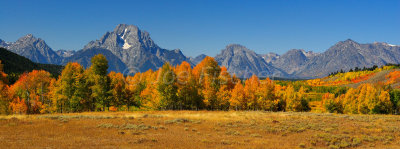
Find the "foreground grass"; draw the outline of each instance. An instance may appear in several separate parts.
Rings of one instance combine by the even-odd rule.
[[[391,115],[343,115],[308,113],[271,112],[199,111],[149,111],[147,112],[81,113],[77,114],[31,115],[0,116],[0,147],[15,148],[131,148],[400,148],[400,117]]]

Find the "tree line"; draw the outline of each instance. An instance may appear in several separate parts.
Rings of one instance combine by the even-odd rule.
[[[108,73],[108,60],[100,54],[91,58],[91,66],[86,69],[78,63],[74,62],[68,63],[64,68],[58,78],[54,78],[50,73],[43,70],[36,70],[22,74],[14,84],[8,84],[7,77],[0,65],[0,112],[4,114],[16,114],[63,113],[91,111],[118,111],[141,110],[253,110],[280,111],[310,111],[308,101],[305,97],[305,91],[302,87],[296,91],[293,86],[282,86],[267,78],[262,81],[255,75],[248,79],[242,81],[235,76],[228,73],[226,67],[220,67],[212,57],[207,57],[197,65],[193,67],[187,62],[183,62],[179,65],[173,66],[167,63],[157,70],[149,70],[145,72],[138,72],[131,76],[125,76],[121,73],[112,72]]]
[[[322,103],[324,107],[325,111],[333,113],[363,114],[400,114],[400,91],[391,89],[392,88],[385,89],[385,87],[379,86],[375,86],[371,84],[365,83],[367,84],[363,84],[356,88],[350,88],[346,93],[339,96],[335,97],[335,95],[330,93],[325,93],[322,98]]]
[[[373,71],[377,69],[378,68],[380,68],[376,65],[371,66],[373,67],[365,67],[365,66],[362,68],[356,67],[353,69],[351,68],[348,72],[352,72],[367,71]],[[329,76],[334,76],[341,73],[346,73],[346,71],[345,71],[342,69],[339,71],[329,73],[328,77]],[[396,64],[388,63],[386,64],[381,66],[382,69],[385,66],[392,66],[398,68],[400,67],[400,64]]]

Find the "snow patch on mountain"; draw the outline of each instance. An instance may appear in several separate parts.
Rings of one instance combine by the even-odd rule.
[[[122,48],[124,49],[128,49],[132,46],[129,44],[128,44],[125,40]]]

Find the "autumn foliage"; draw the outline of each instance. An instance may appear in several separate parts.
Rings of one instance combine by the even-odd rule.
[[[0,112],[7,114],[13,113],[20,114],[63,113],[93,111],[119,111],[142,110],[244,110],[285,111],[310,111],[309,101],[311,96],[323,94],[320,98],[326,112],[375,114],[376,113],[392,113],[397,110],[398,100],[392,100],[392,96],[400,99],[400,94],[390,92],[386,89],[369,84],[365,84],[355,89],[343,90],[339,88],[334,94],[330,88],[318,88],[327,84],[320,79],[292,82],[276,82],[268,78],[261,80],[255,75],[245,80],[241,80],[234,75],[230,74],[225,67],[220,67],[213,57],[207,57],[193,68],[189,62],[183,62],[179,65],[173,66],[167,63],[157,70],[149,70],[145,72],[137,72],[132,76],[126,76],[122,73],[108,72],[108,60],[102,55],[95,55],[91,61],[91,66],[86,69],[78,63],[73,62],[66,65],[58,78],[54,78],[50,73],[42,70],[36,70],[23,74],[14,84],[8,85],[7,76],[2,70],[2,65],[0,65]],[[357,82],[375,73],[361,72],[350,73],[357,77],[352,77],[347,74],[336,74],[336,81],[344,81]],[[397,78],[397,71],[389,74],[388,78]]]
[[[23,74],[18,81],[9,88],[9,95],[11,99],[10,107],[14,113],[47,113],[50,106],[51,106],[51,102],[49,92],[50,83],[53,79],[49,73],[45,71],[41,70],[35,70],[31,72]]]
[[[384,83],[387,85],[389,85],[397,82],[400,81],[400,71],[398,70],[396,70],[389,73],[389,74],[384,77],[388,80]]]
[[[324,95],[322,102],[326,110],[330,112],[342,113],[365,114],[388,114],[393,112],[393,104],[390,98],[390,94],[382,88],[377,88],[370,84],[364,84],[355,89],[352,88],[347,91],[347,93],[340,96],[336,98],[331,94],[328,93]]]
[[[308,80],[307,81],[308,84],[314,86],[327,86],[342,85],[358,83],[365,81],[369,79],[378,73],[387,70],[391,70],[397,67],[393,66],[389,65],[390,66],[384,66],[380,68],[376,67],[371,68],[363,70],[346,72],[342,72],[332,75],[329,76],[324,79],[320,79],[320,78],[316,79]],[[392,72],[388,75],[385,77],[392,79],[389,81],[385,83],[387,84],[394,83],[397,78],[398,80],[398,72],[394,71],[395,72]]]

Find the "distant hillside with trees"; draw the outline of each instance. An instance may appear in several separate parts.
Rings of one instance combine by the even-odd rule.
[[[48,72],[55,77],[56,77],[61,74],[61,72],[63,68],[64,67],[60,65],[48,64],[42,64],[33,62],[27,58],[24,57],[10,51],[4,48],[0,48],[0,60],[4,67],[3,70],[7,75],[8,73],[8,78],[10,82],[11,83],[15,82],[23,72],[30,72],[33,70],[44,70]]]

